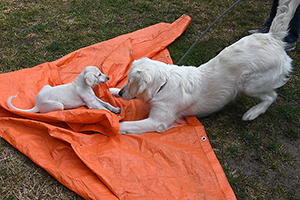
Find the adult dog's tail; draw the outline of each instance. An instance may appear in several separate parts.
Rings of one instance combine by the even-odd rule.
[[[297,8],[300,3],[300,0],[279,0],[279,6],[278,6],[276,15],[271,25],[270,30],[269,32],[276,38],[280,40],[282,40],[287,36],[290,22],[293,17],[295,12]]]

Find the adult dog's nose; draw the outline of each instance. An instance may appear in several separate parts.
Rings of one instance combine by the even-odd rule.
[[[118,94],[121,98],[124,92],[123,87],[119,92]]]

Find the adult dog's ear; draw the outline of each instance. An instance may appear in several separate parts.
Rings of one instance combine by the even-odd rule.
[[[98,85],[98,80],[96,76],[93,74],[95,73],[89,72],[84,75],[84,80],[87,85],[91,87],[94,87]]]

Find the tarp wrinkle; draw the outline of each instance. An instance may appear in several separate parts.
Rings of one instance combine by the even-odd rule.
[[[119,122],[123,120],[139,120],[147,117],[151,106],[138,100],[127,101],[112,96],[109,91],[110,87],[122,87],[126,84],[128,71],[133,61],[146,56],[172,65],[172,60],[166,47],[182,34],[192,20],[185,14],[171,24],[161,23],[77,50],[53,62],[45,63],[29,69],[25,69],[9,73],[0,74],[0,136],[28,157],[67,187],[86,199],[100,200],[131,199],[212,199],[236,199],[234,194],[216,157],[208,141],[207,136],[201,123],[194,117],[184,118],[181,126],[173,128],[163,133],[146,133],[142,135],[124,135],[118,134]],[[73,82],[82,70],[89,65],[97,66],[104,73],[110,77],[109,81],[94,88],[95,94],[101,99],[121,108],[121,113],[117,115],[106,110],[88,109],[84,107],[68,110],[45,113],[30,113],[11,110],[7,105],[7,100],[10,96],[20,94],[12,101],[15,106],[25,109],[33,107],[35,98],[37,94],[43,86],[48,84],[53,86]]]

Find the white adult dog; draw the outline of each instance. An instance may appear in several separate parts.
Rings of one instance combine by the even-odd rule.
[[[284,85],[289,78],[289,74],[292,69],[291,65],[292,59],[288,56],[284,50],[285,43],[282,41],[287,34],[289,22],[299,4],[300,0],[292,0],[281,3],[276,16],[270,28],[270,32],[266,34],[256,34],[245,37],[225,49],[217,56],[206,63],[198,67],[180,67],[144,58],[133,62],[132,66],[128,74],[128,82],[120,91],[117,89],[110,89],[114,95],[118,95],[127,100],[138,98],[145,102],[150,102],[151,108],[148,118],[140,121],[126,121],[120,123],[120,133],[139,133],[156,131],[161,133],[173,126],[175,120],[179,119],[180,117],[193,115],[204,116],[208,115],[220,109],[235,98],[238,93],[241,92],[252,97],[260,98],[261,102],[246,112],[241,119],[246,120],[252,120],[264,113],[267,109],[275,100],[277,96],[275,89]]]
[[[32,109],[23,110],[15,107],[10,102],[17,96],[13,96],[8,99],[8,104],[11,109],[28,112],[32,112],[34,113],[38,112],[43,113],[62,110],[66,109],[70,109],[82,106],[86,106],[91,109],[107,109],[115,113],[120,113],[120,107],[114,107],[110,104],[99,99],[95,94],[92,88],[100,83],[104,83],[108,81],[109,77],[102,73],[97,67],[93,66],[87,66],[78,76],[74,82],[68,84],[52,87],[49,85],[44,86],[38,94],[36,98],[35,105]]]

